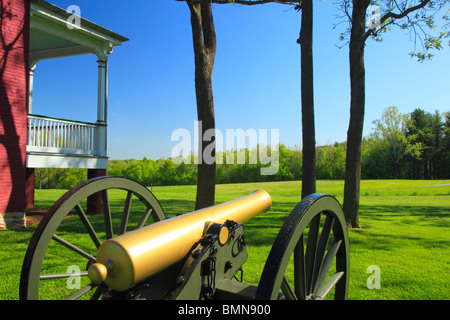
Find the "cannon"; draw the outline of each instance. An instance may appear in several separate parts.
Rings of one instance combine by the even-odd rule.
[[[311,194],[298,203],[287,217],[274,241],[257,284],[243,283],[243,267],[248,257],[247,241],[244,235],[244,223],[256,215],[267,212],[271,208],[272,200],[269,194],[261,189],[246,196],[196,211],[170,217],[165,214],[161,205],[152,192],[138,182],[126,178],[106,176],[88,180],[66,192],[46,213],[32,236],[24,258],[20,280],[19,298],[24,300],[51,299],[216,300],[286,300],[347,299],[349,277],[349,244],[345,219],[339,202],[333,196],[321,194]],[[100,195],[103,209],[102,214],[91,215],[87,213],[87,202],[94,195]]]

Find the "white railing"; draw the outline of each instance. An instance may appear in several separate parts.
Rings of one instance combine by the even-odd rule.
[[[29,114],[28,119],[27,127],[28,133],[27,152],[34,152],[60,154],[65,154],[88,155],[95,156],[104,155],[105,151],[105,143],[102,143],[101,136],[105,136],[105,132],[106,126],[92,123],[83,122],[53,118]]]

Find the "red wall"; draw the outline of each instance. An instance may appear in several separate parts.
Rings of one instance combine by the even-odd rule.
[[[10,0],[8,1],[0,1],[2,18],[3,23],[0,27],[0,37],[4,39],[0,43],[0,166],[0,213],[15,212],[23,212],[25,208],[25,194],[26,172],[25,164],[27,132],[26,128],[27,114],[29,62],[28,62],[30,19],[29,0]]]

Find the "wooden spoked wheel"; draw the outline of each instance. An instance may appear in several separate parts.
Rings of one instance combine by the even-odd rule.
[[[87,276],[87,270],[91,264],[96,262],[95,256],[98,248],[102,242],[131,230],[141,228],[151,223],[165,219],[165,214],[160,204],[153,194],[144,186],[132,180],[119,177],[102,177],[89,180],[73,188],[63,195],[48,211],[41,221],[32,237],[24,259],[20,282],[20,299],[32,300],[41,299],[100,299],[108,290],[105,284],[97,285],[91,282]],[[90,215],[86,214],[87,198],[95,194],[100,194],[102,199],[103,214]],[[114,194],[114,202],[110,202],[110,194]],[[120,197],[124,200],[117,202]]]
[[[347,299],[349,272],[349,244],[346,223],[340,204],[334,197],[320,194],[313,194],[304,198],[292,211],[285,222],[276,238],[263,270],[256,294],[256,300],[274,300],[278,299],[297,300],[306,300],[325,299],[330,292],[334,292],[334,299]]]

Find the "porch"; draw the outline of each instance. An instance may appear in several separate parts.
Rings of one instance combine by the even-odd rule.
[[[106,169],[108,165],[108,161],[106,147],[106,124],[101,122],[93,123],[54,118],[46,116],[28,114],[27,119],[27,168],[67,168]]]
[[[30,72],[27,125],[26,169],[43,168],[69,168],[92,169],[107,169],[108,164],[107,151],[107,109],[108,87],[108,58],[114,47],[119,46],[128,39],[114,32],[80,17],[81,8],[72,5],[66,10],[42,0],[37,0],[30,3],[31,14],[30,24],[29,67]],[[92,55],[95,60],[98,71],[96,111],[97,117],[95,122],[87,122],[53,117],[51,113],[33,109],[33,83],[39,81],[39,61],[74,56],[79,55]]]
[[[67,8],[61,8],[43,0],[35,0],[30,3],[30,31],[28,59],[29,63],[29,85],[26,146],[26,188],[25,196],[26,208],[33,207],[34,201],[35,169],[42,168],[87,169],[89,178],[105,175],[108,167],[107,138],[108,60],[114,48],[129,40],[125,37],[81,17],[83,7],[71,5]],[[49,104],[41,105],[36,94],[33,102],[33,89],[40,80],[40,75],[46,70],[40,68],[40,61],[54,59],[66,60],[66,57],[86,55],[92,58],[97,77],[95,84],[97,95],[92,102],[92,106],[95,110],[96,118],[81,121],[70,116],[52,114],[52,110],[62,110],[63,101],[52,100]],[[92,196],[88,201],[88,212],[99,212],[101,205],[101,200],[99,196]],[[73,60],[67,59],[68,68]],[[85,115],[79,115],[85,120]]]

